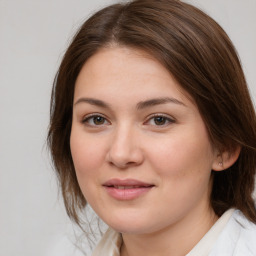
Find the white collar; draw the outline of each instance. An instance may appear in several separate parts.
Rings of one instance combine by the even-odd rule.
[[[221,232],[229,220],[233,213],[235,209],[230,209],[223,214],[212,227],[196,245],[186,256],[205,256],[209,254],[213,246]],[[109,228],[103,236],[93,253],[92,256],[120,256],[120,249],[122,242],[122,238],[121,234],[117,232],[110,228]]]
[[[227,223],[232,215],[234,211],[234,209],[229,209],[223,214],[211,228],[203,237],[194,247],[186,256],[208,256],[211,251],[213,247],[213,246],[217,240],[217,239]]]

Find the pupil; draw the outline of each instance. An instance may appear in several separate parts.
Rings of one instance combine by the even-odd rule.
[[[165,117],[155,117],[154,120],[156,125],[161,125],[165,124]]]
[[[103,118],[99,116],[95,117],[94,118],[94,123],[98,125],[105,123],[104,122],[104,118]]]

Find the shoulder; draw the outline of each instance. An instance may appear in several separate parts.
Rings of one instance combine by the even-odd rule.
[[[234,213],[233,219],[235,219],[233,221],[238,228],[239,232],[240,230],[239,236],[237,241],[237,245],[235,249],[234,253],[236,253],[235,255],[239,255],[238,253],[241,255],[255,255],[256,251],[256,225],[247,219],[240,211],[236,210]],[[240,253],[245,253],[243,254]]]
[[[239,210],[235,210],[232,215],[230,219],[224,228],[214,246],[210,256],[215,256],[219,255],[226,256],[233,255],[240,256],[244,255],[249,256],[255,256],[256,248],[256,225],[247,219]]]

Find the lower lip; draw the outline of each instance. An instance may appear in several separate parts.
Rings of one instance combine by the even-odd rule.
[[[138,198],[143,195],[150,191],[153,187],[141,187],[137,188],[121,189],[116,188],[112,187],[105,187],[106,190],[110,196],[118,200],[132,200]]]

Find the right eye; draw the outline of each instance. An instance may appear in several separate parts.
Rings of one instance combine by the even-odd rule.
[[[85,116],[85,117],[82,121],[82,123],[87,125],[90,126],[99,126],[108,125],[110,124],[105,117],[101,116],[102,115],[98,115],[92,114],[94,115]]]

